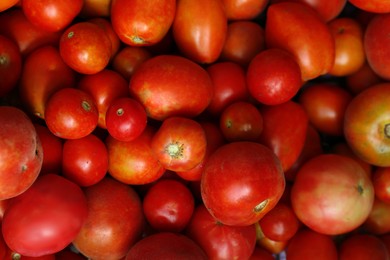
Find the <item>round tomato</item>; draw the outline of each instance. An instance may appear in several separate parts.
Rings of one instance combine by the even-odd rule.
[[[339,252],[339,259],[342,260],[356,259],[367,260],[390,260],[390,254],[387,250],[385,244],[377,237],[373,235],[369,234],[353,234],[344,239],[340,245]]]
[[[119,50],[113,58],[111,64],[114,70],[121,74],[128,81],[134,73],[137,68],[145,61],[153,56],[151,52],[144,47],[130,46],[125,46]]]
[[[362,229],[372,234],[377,235],[382,235],[390,232],[390,221],[388,221],[388,217],[390,213],[390,203],[385,202],[375,197],[374,203],[369,215],[365,221],[362,226]]]
[[[372,179],[375,191],[375,195],[380,199],[385,202],[390,204],[390,167],[376,167],[373,173]]]

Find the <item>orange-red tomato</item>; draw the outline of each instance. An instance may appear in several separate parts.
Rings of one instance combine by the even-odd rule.
[[[266,8],[269,2],[269,0],[222,0],[223,4],[224,5],[227,17],[230,20],[251,20],[255,18],[261,14]]]
[[[15,42],[8,38],[4,36],[0,35],[0,76],[1,80],[0,91],[0,97],[3,97],[14,89],[15,89],[22,71],[22,56],[18,46]]]

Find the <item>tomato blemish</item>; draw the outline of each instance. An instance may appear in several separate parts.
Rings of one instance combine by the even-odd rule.
[[[269,201],[267,198],[266,200],[265,200],[261,202],[253,208],[253,211],[256,213],[260,213],[267,205]]]

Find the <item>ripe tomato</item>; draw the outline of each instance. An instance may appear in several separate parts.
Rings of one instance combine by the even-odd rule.
[[[280,254],[284,252],[289,241],[279,241],[273,240],[264,235],[258,223],[255,224],[256,227],[257,245],[264,249],[273,254]]]
[[[261,247],[260,246],[256,246],[252,254],[249,259],[252,260],[274,260],[275,258],[272,254],[272,253]]]
[[[84,0],[84,3],[82,9],[80,13],[80,16],[88,18],[97,17],[109,17],[110,15],[110,9],[112,0]]]
[[[376,197],[375,198],[374,203],[369,215],[365,221],[362,226],[362,230],[374,235],[382,235],[390,232],[390,222],[388,221],[388,217],[390,213],[390,203],[385,202]]]
[[[203,204],[199,204],[194,211],[192,218],[186,229],[185,234],[195,241],[206,253],[209,259],[249,259],[254,250],[256,243],[256,230],[254,225],[244,226],[242,227],[225,225],[219,222],[211,215]]]
[[[385,202],[390,204],[390,167],[376,167],[373,173],[372,179],[375,191],[375,195],[380,199]]]
[[[219,221],[224,224],[242,226],[254,224],[275,206],[281,197],[285,187],[285,181],[281,163],[274,153],[268,148],[261,144],[253,142],[234,142],[220,146],[209,158],[202,175],[201,182],[201,193],[204,204],[211,214]]]
[[[19,1],[20,0],[3,0],[5,1],[1,1],[0,6],[0,12],[2,12],[16,5]]]
[[[361,166],[354,160],[345,156],[334,154],[321,154],[307,161],[300,169],[297,174],[291,190],[291,202],[295,213],[301,222],[315,231],[323,234],[336,235],[345,233],[351,231],[361,225],[369,215],[374,201],[374,189],[371,181]]]
[[[38,178],[29,189],[19,196],[13,199],[7,207],[2,222],[2,232],[7,245],[14,251],[26,256],[36,257],[58,252],[70,244],[79,232],[86,220],[88,214],[87,201],[80,187],[74,183],[56,174],[46,174]]]
[[[388,1],[376,0],[372,0],[368,2],[364,0],[348,0],[349,2],[350,3],[359,9],[369,12],[376,13],[386,13],[390,12],[390,4]]]
[[[385,246],[383,242],[377,237],[373,235],[369,234],[352,234],[347,238],[340,244],[339,253],[339,259],[342,260],[356,259],[363,260],[386,260],[390,259],[390,255]]]
[[[359,93],[365,89],[373,85],[383,82],[384,80],[377,75],[366,61],[359,70],[356,71],[356,72],[346,76],[346,86],[349,91],[354,95],[355,95]]]
[[[114,30],[111,21],[108,19],[100,17],[97,17],[90,19],[87,21],[95,24],[102,28],[105,32],[111,43],[111,53],[110,62],[112,59],[116,54],[119,50],[121,46],[121,42],[118,36]]]
[[[7,37],[0,35],[0,79],[1,77],[0,86],[0,98],[11,92],[11,90],[15,89],[22,71],[22,58],[21,53],[17,44],[13,41]]]
[[[269,2],[269,0],[247,0],[243,1],[239,0],[222,0],[223,3],[227,17],[230,20],[251,20],[255,18],[261,14],[266,8]]]
[[[143,209],[146,219],[152,228],[159,232],[181,232],[186,228],[193,214],[195,205],[194,198],[189,188],[180,181],[172,179],[161,179],[152,185],[147,191],[143,198]]]
[[[154,135],[151,141],[151,148],[159,162],[163,165],[165,169],[178,172],[181,171],[187,171],[193,168],[203,161],[204,156],[205,158],[207,143],[205,133],[201,125],[195,120],[183,117],[171,117],[164,120],[162,124]]]

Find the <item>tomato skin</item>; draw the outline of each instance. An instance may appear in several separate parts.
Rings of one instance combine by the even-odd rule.
[[[383,235],[390,232],[390,224],[388,220],[388,216],[390,213],[390,204],[379,199],[379,198],[375,197],[372,209],[371,210],[369,215],[365,221],[362,226],[362,230],[374,235]]]
[[[359,93],[365,89],[373,85],[380,83],[382,83],[384,80],[377,75],[366,61],[359,70],[356,71],[356,72],[346,76],[346,86],[349,91],[354,95],[358,94]]]
[[[6,1],[2,1],[0,5],[0,12],[2,12],[16,5],[19,1],[20,0],[4,0]]]
[[[339,259],[342,260],[352,259],[363,260],[386,260],[390,259],[390,256],[383,242],[377,237],[373,235],[367,234],[352,234],[343,241],[340,246],[339,253]]]
[[[243,1],[239,0],[223,0],[223,6],[224,4],[226,14],[228,19],[232,21],[239,20],[251,20],[255,18],[263,12],[267,6],[269,2],[269,0],[247,0]]]
[[[87,21],[95,24],[102,28],[107,36],[111,43],[111,55],[110,60],[111,62],[113,58],[119,50],[121,46],[121,42],[118,36],[115,32],[112,25],[111,20],[106,19],[101,17],[97,17],[90,19]]]
[[[369,12],[376,13],[386,13],[390,11],[390,5],[388,1],[374,0],[368,2],[363,0],[348,0],[351,4],[355,6],[359,9]]]
[[[85,222],[88,214],[87,203],[86,199],[80,187],[74,183],[56,174],[47,174],[39,177],[27,191],[12,200],[5,211],[2,224],[2,230],[4,238],[8,246],[13,250],[23,255],[35,257],[55,253],[65,248],[76,236]]]
[[[220,146],[209,158],[204,169],[201,180],[201,193],[204,204],[211,214],[219,221],[224,224],[242,226],[254,224],[277,204],[283,193],[285,186],[285,181],[281,163],[274,153],[267,147],[261,144],[253,142],[244,142],[234,142]]]
[[[390,204],[390,167],[377,167],[373,172],[373,174],[372,179],[375,191],[375,195],[380,199],[385,202]]]
[[[1,80],[0,93],[0,97],[4,96],[13,90],[16,86],[20,76],[22,72],[22,56],[18,46],[16,43],[7,37],[0,35],[0,76]]]

